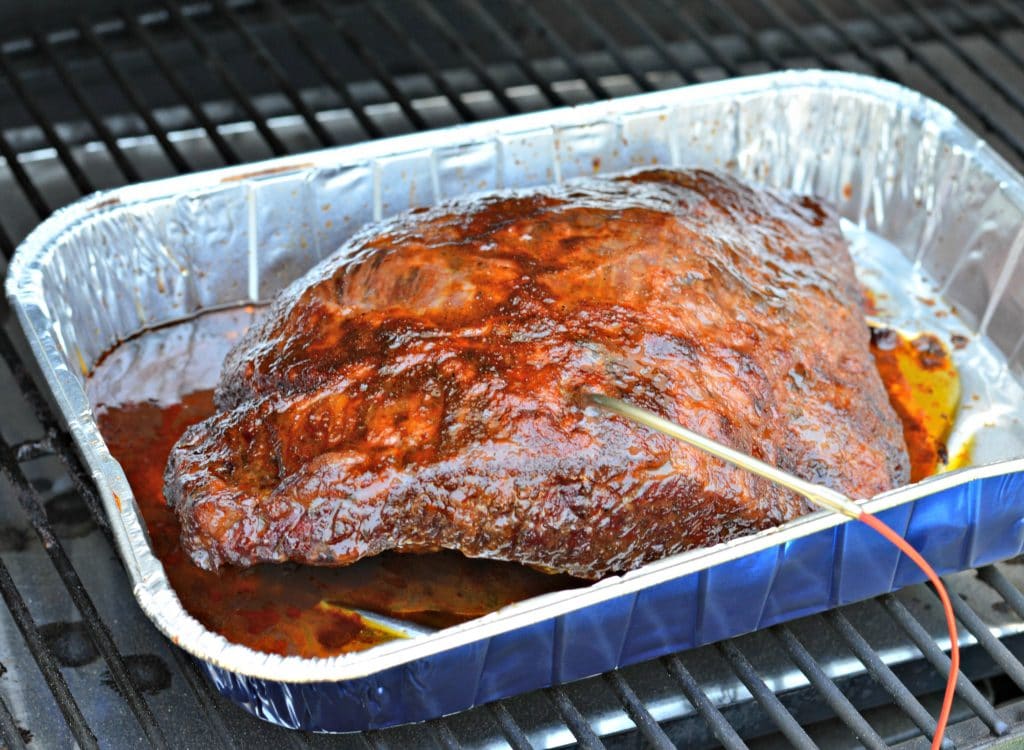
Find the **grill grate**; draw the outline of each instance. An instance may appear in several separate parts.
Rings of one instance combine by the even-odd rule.
[[[598,0],[542,2],[482,0],[387,0],[347,3],[328,0],[224,0],[178,5],[162,0],[140,12],[94,8],[85,19],[57,19],[49,28],[17,30],[18,18],[2,18],[9,33],[0,42],[0,181],[0,255],[9,259],[16,241],[55,208],[95,188],[432,127],[778,68],[809,65],[873,73],[910,85],[947,103],[1017,165],[1024,164],[1024,6],[1001,0],[981,4],[856,1],[760,0],[688,5],[670,0]],[[5,746],[185,746],[402,747],[418,742],[449,747],[578,744],[586,748],[635,746],[816,747],[920,745],[934,729],[934,699],[949,671],[932,591],[922,587],[688,653],[488,706],[423,725],[337,739],[286,732],[249,718],[214,692],[190,659],[157,634],[135,607],[125,576],[113,556],[110,531],[86,470],[33,378],[7,310],[2,308],[0,383],[10,398],[0,405],[0,596],[0,738]],[[968,635],[950,744],[977,746],[1023,730],[1024,575],[1012,564],[950,577],[958,617]]]

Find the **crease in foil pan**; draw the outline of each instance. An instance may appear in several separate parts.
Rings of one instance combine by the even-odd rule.
[[[877,291],[890,325],[962,336],[967,344],[953,352],[965,393],[950,449],[971,440],[975,466],[886,493],[865,505],[907,536],[941,573],[1017,556],[1024,546],[1024,261],[1024,179],[941,105],[898,85],[854,74],[793,71],[701,85],[383,140],[122,188],[88,197],[56,213],[24,240],[10,266],[6,291],[71,433],[98,486],[136,597],[157,628],[198,659],[218,689],[256,715],[283,725],[318,731],[349,731],[431,718],[531,689],[568,681],[880,594],[922,580],[917,569],[871,532],[821,512],[746,538],[674,556],[581,589],[545,594],[453,628],[324,660],[261,654],[210,632],[184,611],[152,549],[126,477],[103,443],[83,387],[85,375],[105,351],[137,331],[220,307],[262,301],[334,249],[365,222],[450,196],[504,187],[525,187],[652,164],[723,167],[755,182],[820,196],[840,208],[862,280]]]

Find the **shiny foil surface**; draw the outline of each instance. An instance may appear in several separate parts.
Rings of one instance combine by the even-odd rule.
[[[922,580],[919,571],[867,528],[821,512],[753,536],[674,556],[589,586],[528,599],[463,625],[325,660],[275,656],[229,642],[186,614],[154,553],[126,477],[103,443],[82,384],[103,353],[138,331],[224,306],[265,301],[368,222],[443,198],[505,187],[528,187],[653,164],[724,168],[752,181],[818,196],[839,207],[862,282],[875,293],[881,322],[904,331],[929,331],[960,343],[951,350],[962,380],[961,407],[949,441],[950,454],[970,446],[972,468],[941,475],[869,500],[866,506],[907,537],[943,573],[1018,555],[1024,542],[1024,179],[941,105],[896,84],[853,74],[804,71],[736,79],[388,139],[117,189],[83,199],[54,214],[23,242],[10,266],[6,290],[49,386],[99,489],[139,604],[160,630],[199,660],[220,690],[263,719],[311,731],[350,731],[431,718],[520,692],[572,680],[876,595]]]

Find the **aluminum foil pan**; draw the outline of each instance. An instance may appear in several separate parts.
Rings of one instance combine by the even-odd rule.
[[[430,718],[533,688],[571,680],[876,595],[919,581],[919,571],[867,529],[821,512],[753,536],[674,556],[582,589],[546,594],[438,633],[323,660],[260,654],[209,631],[184,611],[152,549],[125,474],[103,444],[82,383],[103,352],[138,331],[214,308],[264,300],[338,246],[361,225],[407,208],[478,190],[537,185],[650,164],[718,167],[758,182],[821,196],[841,208],[863,281],[885,292],[885,310],[901,328],[963,333],[969,343],[955,352],[966,392],[951,448],[973,436],[975,466],[879,496],[866,505],[912,541],[938,570],[948,572],[1018,555],[1024,544],[1024,400],[1020,384],[1024,371],[1024,179],[939,104],[892,83],[850,74],[807,71],[731,80],[367,143],[118,189],[87,198],[53,215],[24,241],[11,264],[6,289],[34,353],[99,489],[138,602],[159,629],[199,660],[219,689],[258,716],[290,727],[342,732]]]

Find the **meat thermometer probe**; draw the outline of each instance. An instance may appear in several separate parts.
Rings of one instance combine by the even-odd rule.
[[[845,495],[825,486],[806,481],[780,469],[690,430],[652,412],[619,399],[596,393],[587,393],[584,398],[595,406],[614,413],[693,446],[736,466],[798,493],[817,506],[865,523],[907,555],[926,575],[934,587],[942,603],[950,638],[950,668],[943,701],[931,746],[935,750],[941,747],[954,696],[959,668],[959,653],[956,623],[948,594],[941,580],[924,558],[904,539],[877,517],[867,512]]]

